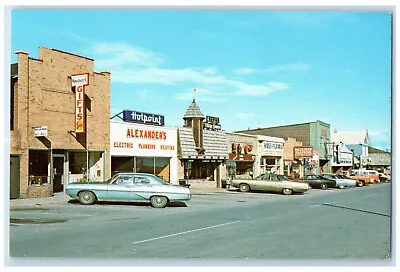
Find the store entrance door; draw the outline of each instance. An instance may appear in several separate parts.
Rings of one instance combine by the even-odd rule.
[[[63,192],[64,174],[64,155],[58,154],[53,154],[53,193],[62,192]]]

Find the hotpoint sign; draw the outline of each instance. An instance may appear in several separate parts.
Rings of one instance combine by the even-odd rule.
[[[164,117],[165,116],[156,114],[141,112],[128,110],[124,110],[123,113],[123,121],[137,123],[142,124],[155,125],[160,126],[164,126]]]

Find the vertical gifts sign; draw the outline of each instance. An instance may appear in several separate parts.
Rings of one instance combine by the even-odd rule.
[[[85,133],[86,129],[85,118],[86,109],[85,108],[85,86],[89,85],[89,73],[83,73],[85,74],[81,74],[73,75],[71,77],[71,86],[76,88],[75,89],[75,133]]]

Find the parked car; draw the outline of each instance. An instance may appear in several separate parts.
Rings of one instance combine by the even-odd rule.
[[[359,176],[368,176],[374,180],[374,182],[378,183],[382,181],[380,181],[379,172],[375,170],[357,169],[353,169],[351,172],[352,175]]]
[[[342,189],[343,189],[346,187],[355,187],[357,183],[356,182],[356,181],[351,179],[348,177],[344,175],[327,174],[323,174],[322,176],[329,179],[336,181],[336,187]]]
[[[134,202],[141,201],[150,201],[151,205],[156,208],[162,208],[166,206],[168,202],[179,202],[191,200],[191,194],[190,189],[184,186],[174,185],[166,182],[152,174],[138,173],[117,173],[107,181],[103,182],[74,182],[66,185],[66,192],[72,199],[78,199],[81,204],[86,205],[90,205],[98,201],[116,201],[121,202],[130,201]]]
[[[351,174],[350,177],[350,179],[352,179],[356,181],[357,186],[361,187],[369,184],[373,184],[375,182],[373,178],[367,175],[357,175]]]
[[[324,190],[328,188],[334,188],[336,185],[336,181],[324,177],[320,175],[308,175],[303,178],[295,179],[292,181],[297,181],[306,182],[312,187],[310,188],[318,189],[322,189]]]
[[[231,187],[239,188],[239,191],[244,192],[252,191],[280,192],[285,195],[290,195],[293,193],[303,193],[312,188],[305,182],[294,182],[282,175],[278,175],[269,173],[265,173],[260,175],[253,179],[233,179],[229,182]]]
[[[381,182],[387,183],[391,180],[391,176],[387,174],[383,173],[379,173],[379,178]]]

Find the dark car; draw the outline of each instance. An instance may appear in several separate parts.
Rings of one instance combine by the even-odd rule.
[[[322,189],[324,190],[328,188],[334,188],[336,185],[336,181],[329,179],[326,178],[319,175],[308,175],[303,178],[298,178],[292,181],[308,182],[312,189]]]

